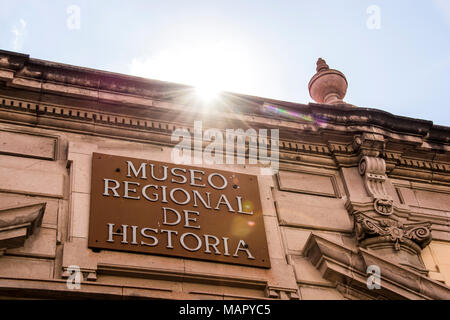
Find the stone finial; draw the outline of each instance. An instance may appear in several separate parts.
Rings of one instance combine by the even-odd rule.
[[[317,62],[316,73],[311,79],[308,86],[311,98],[318,103],[331,104],[339,104],[344,103],[343,99],[345,96],[348,84],[344,75],[340,71],[329,68],[324,59],[319,58]]]
[[[327,65],[325,60],[321,58],[319,58],[316,64],[317,65],[316,70],[316,72],[320,72],[325,70],[329,70],[329,66]]]

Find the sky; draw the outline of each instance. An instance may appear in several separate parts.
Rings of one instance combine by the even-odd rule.
[[[25,53],[35,58],[156,79],[188,84],[209,90],[223,90],[300,103],[312,102],[308,90],[308,82],[315,72],[316,62],[319,57],[325,58],[329,67],[344,72],[349,84],[345,101],[357,106],[381,109],[397,115],[430,120],[436,124],[450,126],[450,0],[308,0],[234,1],[172,0],[122,1],[108,0],[72,1],[58,0],[0,0],[0,49]]]

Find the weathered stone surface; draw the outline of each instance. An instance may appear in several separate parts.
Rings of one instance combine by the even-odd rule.
[[[0,276],[7,276],[17,278],[47,279],[53,278],[53,261],[46,259],[28,258],[22,257],[4,256],[0,258]]]
[[[89,223],[90,201],[90,194],[74,192],[72,193],[71,206],[71,213],[70,220],[71,218],[70,227],[70,233],[71,237],[88,238]]]
[[[59,200],[51,198],[32,196],[20,195],[0,192],[0,209],[10,207],[15,207],[34,204],[42,203],[46,203],[46,207],[45,212],[42,223],[44,225],[52,226],[53,227],[57,225]]]
[[[269,286],[285,288],[293,289],[297,288],[294,285],[295,281],[295,277],[292,265],[287,264],[285,258],[281,259],[271,259],[271,263],[272,267],[267,271],[266,276],[267,281]]]
[[[42,83],[41,88],[47,91],[55,93],[61,93],[73,96],[85,96],[93,98],[98,98],[98,91],[91,90],[80,88],[52,83]]]
[[[231,283],[245,285],[246,283],[252,285],[263,285],[265,279],[267,279],[266,271],[263,269],[252,269],[252,272],[249,272],[251,268],[245,266],[220,264],[212,262],[200,261],[185,259],[184,262],[184,271],[186,277],[198,277],[202,275],[210,278],[210,283],[216,278],[218,282],[222,281],[226,283]]]
[[[113,102],[117,103],[118,102],[124,104],[137,105],[148,106],[152,106],[152,100],[128,95],[114,94],[114,93],[98,91],[98,98],[104,100],[108,102]]]
[[[431,270],[430,277],[437,280],[445,282],[446,285],[450,287],[450,245],[448,242],[440,241],[432,241],[429,246],[427,251],[424,250],[422,255],[425,264],[427,268]]]
[[[159,256],[155,255],[144,255],[133,253],[118,252],[105,250],[102,250],[100,253],[92,254],[95,259],[96,263],[100,264],[100,269],[121,271],[119,270],[134,270],[135,275],[140,273],[144,274],[147,273],[162,274],[171,274],[176,275],[183,274],[185,267],[184,259],[180,258]],[[83,245],[87,246],[87,242]],[[79,250],[81,248],[75,248]]]
[[[55,258],[56,252],[56,237],[57,233],[56,229],[40,228],[37,232],[29,237],[25,242],[24,246],[19,248],[11,249],[7,250],[7,253],[32,257],[45,258]]]
[[[165,290],[156,288],[138,288],[126,287],[125,289],[124,287],[122,292],[123,296],[129,297],[133,299],[151,298],[166,299],[175,299],[177,298],[177,294],[175,294],[169,290]]]
[[[315,268],[307,258],[300,256],[291,255],[289,258],[290,261],[294,267],[294,270],[297,282],[303,284],[317,285],[326,286],[333,286],[332,282],[329,281],[323,278],[321,273]]]
[[[14,72],[7,70],[0,70],[0,79],[5,80],[12,80],[14,77]]]
[[[302,300],[346,300],[339,291],[333,288],[328,288],[315,286],[311,286],[301,285],[300,287],[299,285]]]
[[[96,254],[91,251],[87,249],[87,239],[81,238],[74,238],[69,241],[65,242],[62,260],[62,266],[66,268],[72,265],[78,266],[82,269],[97,270],[97,259]]]
[[[343,176],[344,184],[348,194],[349,198],[356,201],[365,201],[369,198],[367,193],[363,182],[357,168],[353,167],[354,168],[340,168]]]
[[[421,256],[423,260],[425,266],[429,272],[428,276],[432,279],[439,281],[440,281],[449,285],[449,284],[448,280],[447,282],[445,276],[446,271],[445,266],[442,269],[443,265],[439,268],[434,258],[430,248],[433,241],[430,245],[422,250],[422,254]],[[445,273],[441,273],[442,270]]]
[[[446,193],[438,192],[437,191],[433,192],[422,190],[414,190],[414,193],[418,202],[418,206],[426,208],[430,208],[440,210],[450,211],[450,193]]]
[[[155,279],[140,277],[125,277],[116,275],[108,274],[102,274],[95,283],[102,284],[109,284],[119,286],[123,286],[139,288],[145,288],[163,291],[170,292],[182,292],[182,287],[181,282],[177,282],[164,279]]]
[[[91,183],[91,173],[92,159],[92,155],[89,155],[77,153],[71,153],[69,159],[72,160],[72,172],[73,176],[72,189],[73,192],[84,193],[90,193]]]
[[[308,238],[311,233],[311,231],[303,229],[291,227],[287,227],[281,226],[280,228],[283,236],[286,249],[289,253],[301,254]]]
[[[430,248],[432,252],[434,257],[436,258],[436,262],[438,262],[438,264],[446,265],[450,265],[450,244],[446,242],[436,241],[435,241],[430,244]]]
[[[265,216],[269,216],[276,217],[276,212],[274,204],[272,192],[273,184],[273,177],[268,175],[257,175],[258,180],[258,184],[260,192],[260,198],[264,217]]]
[[[22,279],[13,277],[0,279],[0,292],[7,292],[17,296],[22,294],[24,297],[31,298],[57,299],[82,298],[86,299],[90,298],[113,299],[122,299],[124,287],[107,285],[100,285],[83,282],[78,290],[68,290],[66,280],[56,280],[43,278],[41,279]]]
[[[319,173],[315,174],[311,172],[301,172],[283,171],[279,171],[277,176],[281,191],[290,191],[310,194],[314,194],[333,197],[338,197],[339,195],[336,188],[336,184],[334,176],[330,175],[324,175]]]
[[[309,237],[312,232],[319,235],[324,238],[329,239],[335,242],[343,244],[341,234],[337,233],[326,232],[322,232],[317,230],[309,230],[297,228],[289,227],[280,227],[285,240],[285,243],[289,252],[297,254],[302,254],[305,245]]]
[[[413,190],[409,188],[399,187],[397,189],[400,193],[402,197],[404,203],[408,205],[414,206],[418,206],[419,204],[416,198]]]
[[[56,138],[36,135],[18,132],[0,131],[0,153],[19,156],[32,157],[53,160],[55,157]]]
[[[354,227],[345,208],[343,200],[310,195],[306,195],[287,192],[276,192],[275,196],[278,214],[281,225],[308,227],[315,229],[350,232]]]
[[[78,153],[88,155],[90,155],[98,150],[98,146],[97,144],[99,141],[96,143],[95,139],[90,138],[84,139],[76,139],[76,137],[73,137],[70,142],[69,140],[68,150],[69,154],[68,158],[70,161],[71,157],[71,153]]]
[[[271,258],[280,259],[284,258],[284,250],[281,238],[280,228],[278,223],[278,219],[275,217],[264,216],[264,224],[266,231],[266,236],[268,245],[269,253]]]
[[[63,197],[64,189],[64,176],[60,174],[56,174],[49,172],[27,169],[17,169],[2,167],[0,167],[0,191],[43,196],[47,196],[61,198]],[[45,185],[45,188],[41,187]]]

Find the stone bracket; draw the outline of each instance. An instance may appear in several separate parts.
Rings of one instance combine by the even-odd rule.
[[[393,212],[393,198],[387,194],[385,183],[387,179],[386,172],[386,165],[384,159],[375,157],[363,156],[360,161],[358,168],[359,172],[363,177],[365,187],[370,197],[372,197],[373,201],[374,210],[378,213],[385,216],[391,215]]]
[[[385,150],[386,144],[385,139],[383,135],[379,134],[365,132],[360,135],[355,135],[353,142],[353,146],[354,150],[358,152],[360,155],[364,156],[377,157]]]

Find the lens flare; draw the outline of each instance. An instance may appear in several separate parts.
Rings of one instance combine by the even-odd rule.
[[[266,103],[263,104],[264,111],[281,115],[296,119],[301,119],[308,122],[312,122],[320,126],[322,126],[326,125],[326,121],[327,121],[326,117],[321,117],[304,114],[274,106]]]
[[[248,212],[249,213],[253,211],[254,207],[253,202],[249,200],[245,200],[244,202],[243,200],[243,210],[244,212]]]
[[[234,217],[232,222],[230,225],[230,233],[235,237],[241,238],[241,239],[249,235],[253,228],[249,228],[249,222],[247,217],[239,216],[235,216],[237,217]]]
[[[200,84],[195,87],[195,91],[197,96],[204,102],[208,103],[214,101],[218,96],[220,92],[220,90],[216,87],[212,85],[204,84]]]

